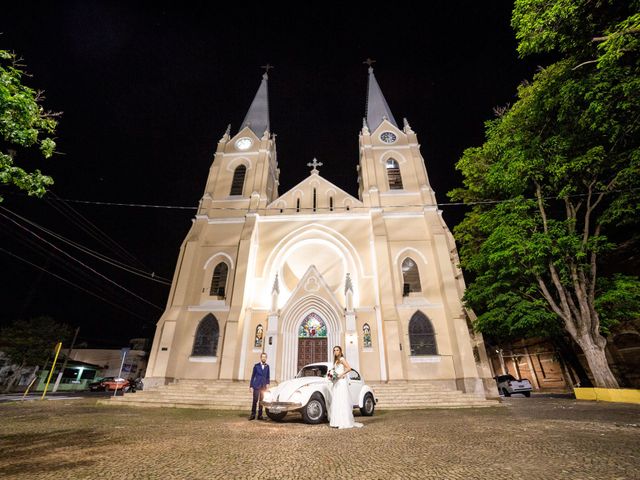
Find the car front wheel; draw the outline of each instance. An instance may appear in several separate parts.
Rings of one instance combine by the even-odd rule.
[[[371,393],[367,393],[364,398],[363,405],[360,409],[361,414],[364,416],[371,416],[374,414],[375,406],[375,402],[372,394]]]
[[[315,392],[311,397],[308,403],[302,409],[302,416],[305,423],[312,424],[316,424],[321,423],[326,414],[326,408],[324,400],[321,394]]]
[[[272,412],[268,409],[264,409],[266,410],[266,414],[271,420],[276,421],[282,421],[286,416],[287,414],[286,410],[285,412],[280,412],[278,413]]]
[[[525,397],[529,397],[531,396],[531,392],[523,392],[523,393]]]

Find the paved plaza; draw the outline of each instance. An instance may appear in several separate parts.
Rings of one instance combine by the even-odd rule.
[[[326,425],[310,426],[303,424],[297,415],[286,419],[284,423],[249,421],[244,413],[203,410],[96,406],[96,399],[88,398],[78,400],[13,402],[0,405],[0,479],[194,479],[238,478],[389,479],[637,479],[640,475],[640,406],[585,402],[568,399],[512,397],[499,407],[476,409],[400,411],[378,411],[374,417],[358,418],[365,426],[361,429],[335,431]]]

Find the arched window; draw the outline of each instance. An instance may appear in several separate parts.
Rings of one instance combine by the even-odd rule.
[[[303,321],[299,328],[298,333],[298,338],[327,338],[327,328],[325,323],[318,315],[314,313],[310,313]]]
[[[418,269],[416,263],[410,258],[406,258],[402,264],[403,286],[403,296],[408,296],[412,292],[420,292],[422,291]]]
[[[300,212],[300,199],[299,197],[296,201],[296,212]]]
[[[386,162],[386,166],[389,185],[389,189],[403,189],[403,185],[401,176],[399,166],[396,160],[392,158],[388,158]]]
[[[334,210],[333,197],[332,195],[329,199],[329,205],[330,211],[333,211]]]
[[[427,355],[438,355],[434,329],[431,322],[422,312],[418,311],[411,318],[409,325],[409,335],[411,354],[412,356]]]
[[[215,296],[225,298],[226,284],[227,283],[228,267],[226,263],[220,262],[215,268],[213,273],[210,290],[210,296]]]
[[[196,330],[192,352],[192,356],[205,356],[214,357],[216,356],[219,337],[219,325],[217,319],[211,314],[207,314],[200,322]]]
[[[246,173],[246,165],[240,165],[235,169],[232,182],[231,187],[230,195],[242,195],[243,193],[244,182]]]

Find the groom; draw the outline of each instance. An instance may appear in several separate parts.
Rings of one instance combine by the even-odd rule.
[[[270,383],[270,376],[269,365],[266,363],[267,359],[267,353],[261,353],[261,362],[255,364],[253,370],[250,382],[250,389],[253,389],[253,397],[251,415],[248,420],[254,420],[256,417],[256,407],[258,403],[258,420],[263,420],[263,415],[262,398],[265,390]]]

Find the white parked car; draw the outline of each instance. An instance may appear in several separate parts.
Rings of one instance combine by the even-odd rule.
[[[282,421],[288,412],[297,411],[301,413],[305,423],[314,424],[322,422],[326,416],[327,410],[327,399],[330,399],[330,390],[333,384],[327,377],[327,373],[332,367],[331,363],[326,362],[307,365],[300,370],[294,379],[285,381],[265,392],[262,403],[269,418],[276,421]],[[376,401],[372,389],[366,385],[357,371],[351,370],[348,375],[349,390],[354,408],[359,408],[362,415],[370,417],[374,413]]]
[[[509,397],[515,393],[522,393],[525,397],[530,397],[532,387],[528,379],[515,379],[512,375],[508,374],[506,375],[501,375],[494,377],[496,381],[498,390],[500,394]]]

